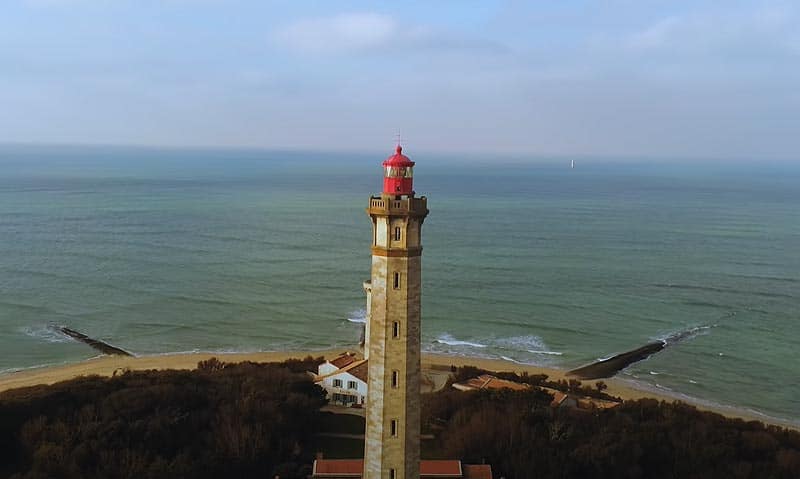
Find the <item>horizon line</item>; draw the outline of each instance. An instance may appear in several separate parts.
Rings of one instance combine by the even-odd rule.
[[[797,162],[800,158],[780,157],[766,157],[762,158],[746,157],[724,157],[705,155],[694,155],[662,156],[650,154],[622,153],[608,153],[589,154],[585,153],[511,152],[484,150],[465,151],[461,150],[441,150],[421,148],[417,151],[412,145],[411,153],[412,157],[418,154],[444,158],[458,155],[473,160],[488,155],[496,156],[506,160],[517,160],[523,162],[527,160],[539,161],[544,160],[575,160],[625,162],[637,161],[642,162],[673,162],[677,163],[694,162],[733,162],[737,163],[750,162],[788,163]],[[325,149],[317,147],[247,145],[200,145],[85,142],[0,141],[0,148],[11,147],[34,148],[85,148],[136,149],[158,151],[216,151],[221,152],[230,151],[300,153],[314,153],[374,155],[378,152],[377,148],[347,148],[333,147]],[[392,144],[385,149],[389,156],[396,145]],[[408,148],[404,144],[404,150]]]

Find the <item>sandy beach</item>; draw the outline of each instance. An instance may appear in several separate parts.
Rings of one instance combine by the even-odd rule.
[[[0,375],[0,392],[11,389],[54,383],[78,377],[91,375],[108,376],[127,370],[195,369],[198,362],[214,357],[224,362],[277,362],[292,358],[303,358],[308,356],[332,358],[349,351],[358,351],[358,347],[310,351],[287,351],[248,353],[189,353],[132,357],[116,356],[101,356],[72,364],[37,368]],[[674,396],[640,388],[636,384],[624,379],[612,378],[603,380],[608,386],[607,393],[625,399],[653,398],[667,401],[682,400],[703,409],[747,420],[757,420],[795,429],[799,427],[770,417],[730,407],[706,404],[693,398]],[[509,371],[532,374],[546,374],[552,380],[567,379],[565,370],[515,363],[502,360],[423,353],[422,366],[424,371],[439,372],[447,370],[451,365],[460,366],[470,365],[491,371]],[[591,386],[596,381],[584,381]]]

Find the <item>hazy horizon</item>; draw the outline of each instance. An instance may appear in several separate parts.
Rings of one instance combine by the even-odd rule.
[[[60,157],[70,157],[70,153],[89,153],[93,155],[114,154],[122,152],[140,152],[139,160],[146,160],[160,154],[183,156],[198,153],[218,155],[219,160],[228,160],[242,156],[253,159],[285,161],[295,156],[307,162],[314,158],[325,163],[332,158],[342,159],[343,164],[361,163],[378,165],[387,157],[394,153],[394,141],[387,141],[383,148],[330,148],[217,145],[162,145],[111,143],[0,142],[0,161],[17,161],[31,154],[57,153]],[[638,165],[644,167],[673,164],[677,166],[696,166],[703,164],[714,167],[734,167],[738,165],[745,167],[789,167],[800,166],[793,158],[720,157],[636,155],[601,155],[560,153],[556,154],[516,153],[489,151],[439,151],[410,147],[404,142],[404,153],[423,166],[442,166],[457,163],[480,166],[495,166],[556,165],[569,166],[572,160],[577,167],[622,164]],[[50,161],[55,158],[40,155],[42,161]]]

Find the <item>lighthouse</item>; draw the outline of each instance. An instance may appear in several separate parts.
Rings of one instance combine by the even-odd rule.
[[[362,478],[367,479],[418,479],[420,475],[420,356],[421,227],[428,213],[426,196],[416,197],[413,188],[413,170],[415,163],[402,153],[402,147],[398,144],[394,154],[383,162],[383,193],[370,197],[367,212],[372,221],[371,268],[371,280],[364,285],[368,295],[368,326],[365,333],[365,355],[369,358],[364,467]]]

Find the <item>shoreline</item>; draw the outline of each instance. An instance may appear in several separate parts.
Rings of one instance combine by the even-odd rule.
[[[359,351],[358,346],[310,350],[282,351],[243,353],[223,353],[201,352],[171,353],[129,357],[101,355],[77,362],[60,365],[48,365],[9,372],[0,373],[0,393],[7,390],[49,384],[89,375],[109,376],[127,369],[134,370],[195,369],[198,362],[214,357],[224,362],[278,362],[292,358],[317,357],[322,356],[330,358],[347,351]],[[773,417],[760,412],[716,403],[676,392],[653,390],[651,386],[627,378],[613,377],[603,380],[608,387],[606,393],[627,400],[650,398],[669,402],[681,401],[703,410],[717,413],[730,418],[737,418],[749,421],[753,420],[800,431],[800,425],[787,419]],[[440,371],[451,366],[473,366],[490,371],[500,371],[535,374],[547,374],[550,380],[569,380],[568,370],[542,366],[522,364],[501,359],[493,359],[422,352],[422,369]],[[586,380],[585,384],[591,385],[595,382]]]

